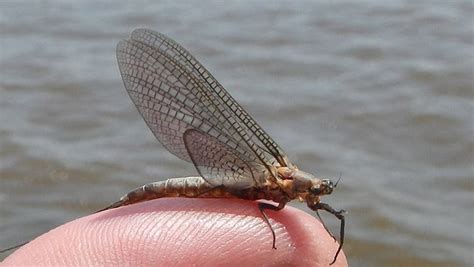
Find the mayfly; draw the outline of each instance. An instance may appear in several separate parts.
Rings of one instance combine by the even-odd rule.
[[[127,92],[148,126],[156,137],[167,150],[181,159],[193,163],[200,177],[173,178],[163,181],[147,184],[128,193],[117,202],[102,210],[110,209],[158,198],[170,197],[223,198],[238,198],[248,200],[271,200],[279,205],[259,202],[258,207],[265,222],[270,228],[273,239],[272,247],[275,248],[276,236],[265,210],[282,210],[289,201],[296,199],[306,202],[308,207],[317,212],[323,210],[336,216],[340,221],[340,243],[331,264],[335,262],[343,244],[345,223],[344,210],[337,211],[327,204],[319,201],[321,196],[331,194],[337,184],[328,179],[321,179],[300,170],[290,162],[285,153],[204,67],[183,47],[165,35],[146,29],[137,29],[132,32],[130,39],[120,41],[116,49],[119,68]]]

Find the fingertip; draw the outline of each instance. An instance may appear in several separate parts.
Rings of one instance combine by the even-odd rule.
[[[276,233],[276,242],[277,250],[272,249],[272,237],[269,229],[262,219],[256,204],[250,201],[206,199],[160,199],[106,211],[81,218],[61,226],[39,237],[7,258],[4,263],[12,265],[27,265],[31,262],[35,265],[94,265],[101,264],[142,266],[176,264],[180,265],[193,264],[210,266],[243,264],[258,265],[299,265],[326,266],[331,262],[338,245],[326,232],[319,222],[305,212],[289,207],[278,212],[268,211],[272,226]],[[342,252],[334,266],[348,266]]]
[[[291,207],[288,207],[283,210],[284,212],[281,217],[277,217],[286,227],[291,237],[293,242],[297,248],[295,252],[296,265],[301,266],[327,266],[333,261],[340,244],[329,234],[320,221],[302,210]],[[337,267],[340,266],[348,266],[347,260],[343,251],[341,250],[335,262],[331,266]]]

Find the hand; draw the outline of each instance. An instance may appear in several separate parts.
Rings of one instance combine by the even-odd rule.
[[[88,266],[106,265],[111,266],[186,266],[190,265],[203,266],[260,266],[264,265],[279,266],[328,266],[332,261],[338,245],[322,226],[320,222],[305,212],[288,206],[279,212],[265,210],[276,233],[276,250],[272,248],[272,236],[270,230],[263,220],[255,202],[241,200],[168,198],[150,201],[97,213],[65,224],[37,238],[15,252],[3,261],[3,266],[69,266],[73,265]],[[347,266],[345,255],[341,252],[333,266]]]

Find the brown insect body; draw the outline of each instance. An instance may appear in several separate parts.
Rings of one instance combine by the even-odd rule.
[[[246,188],[235,188],[231,186],[213,186],[201,177],[189,177],[171,178],[164,181],[155,182],[144,185],[132,191],[125,195],[117,202],[106,208],[100,211],[109,209],[155,199],[167,197],[211,198],[238,198],[248,200],[270,200],[283,205],[292,200],[297,199],[308,204],[310,207],[320,203],[320,194],[315,194],[310,191],[315,190],[328,193],[325,179],[319,179],[308,173],[299,170],[295,168],[283,167],[276,167],[277,178],[275,179],[272,174],[267,177],[266,182],[260,185]]]

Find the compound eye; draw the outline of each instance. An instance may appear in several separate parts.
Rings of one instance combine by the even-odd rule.
[[[322,181],[320,190],[322,194],[331,194],[333,190],[334,186],[333,182],[332,181],[328,179],[326,179],[322,180]]]
[[[314,187],[316,186],[312,186],[309,190],[313,195],[327,195],[332,193],[334,188],[334,185],[332,181],[328,179],[323,179],[319,185],[320,186]]]

